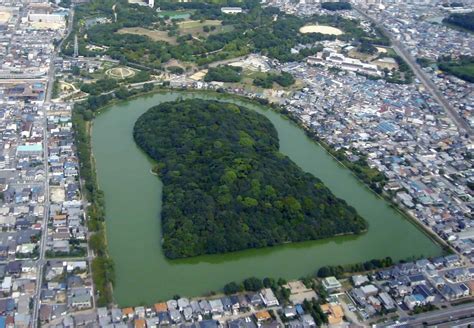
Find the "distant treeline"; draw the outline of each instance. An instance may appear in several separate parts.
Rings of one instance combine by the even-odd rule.
[[[361,263],[353,264],[349,265],[329,266],[324,266],[319,269],[316,275],[321,278],[332,276],[334,276],[338,278],[342,277],[347,273],[351,273],[369,271],[377,269],[390,267],[394,264],[392,259],[389,257],[382,259],[375,259]]]
[[[443,20],[444,23],[451,24],[466,29],[470,31],[474,31],[474,12],[469,12],[471,13],[453,13]]]
[[[351,4],[348,2],[323,2],[322,4],[321,2],[321,7],[324,9],[332,11],[343,10],[351,10],[352,8]]]

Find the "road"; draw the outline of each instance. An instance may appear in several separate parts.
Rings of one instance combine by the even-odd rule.
[[[420,314],[402,320],[398,323],[393,322],[388,324],[381,325],[378,327],[418,327],[426,325],[433,325],[448,324],[449,327],[451,322],[453,325],[455,321],[460,320],[467,318],[474,318],[474,303],[470,303],[468,304],[460,305],[446,309],[439,310]]]
[[[50,207],[49,173],[48,152],[48,144],[47,113],[46,109],[47,105],[51,103],[51,98],[54,84],[55,72],[54,61],[59,52],[64,41],[72,31],[72,24],[74,16],[74,7],[71,6],[69,23],[67,31],[59,46],[53,52],[51,56],[48,76],[48,80],[45,98],[45,105],[43,115],[43,145],[44,167],[45,174],[44,193],[44,210],[42,224],[42,232],[41,236],[39,257],[37,261],[37,270],[36,289],[34,299],[34,303],[31,323],[31,327],[36,327],[38,323],[38,317],[40,305],[41,290],[42,284],[44,266],[46,262],[45,255],[48,230],[48,226]]]
[[[412,55],[406,49],[393,35],[390,31],[389,31],[378,21],[366,13],[360,8],[353,8],[360,13],[364,17],[375,24],[390,40],[392,44],[392,47],[397,54],[407,63],[425,88],[445,111],[457,127],[460,133],[464,134],[473,135],[473,130],[468,124],[451,105],[444,97],[430,78],[421,68],[416,62]]]

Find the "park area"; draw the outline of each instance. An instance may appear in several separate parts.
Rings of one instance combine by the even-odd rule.
[[[205,38],[212,34],[222,33],[230,31],[234,28],[229,25],[222,25],[221,20],[204,20],[200,21],[196,20],[186,20],[178,23],[178,30],[181,36],[191,34],[194,38],[203,37]],[[153,30],[141,27],[125,27],[117,31],[118,34],[129,34],[146,36],[155,41],[162,41],[174,45],[178,44],[175,36],[170,36],[167,30],[163,31],[159,30]]]
[[[166,42],[170,44],[177,44],[176,39],[176,38],[172,36],[168,36],[168,31],[152,30],[140,27],[125,27],[127,28],[122,28],[116,32],[119,34],[129,34],[146,36],[150,38],[151,40],[156,41],[162,41]]]
[[[105,74],[109,77],[117,79],[123,79],[131,77],[135,75],[135,71],[132,69],[125,67],[114,67],[116,68],[112,68],[106,71]]]

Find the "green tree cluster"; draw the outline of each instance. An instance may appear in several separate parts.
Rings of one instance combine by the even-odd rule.
[[[327,315],[323,312],[318,301],[314,298],[310,301],[306,300],[304,300],[302,305],[304,310],[312,316],[317,326],[320,326],[328,323],[328,319]]]
[[[134,128],[134,141],[151,157],[157,161],[157,172],[164,184],[162,216],[163,228],[163,251],[168,258],[180,258],[205,254],[229,252],[250,248],[271,246],[289,242],[319,239],[341,234],[362,233],[367,227],[366,222],[344,201],[335,197],[321,181],[310,174],[304,172],[287,157],[280,153],[277,132],[269,120],[254,111],[229,103],[193,99],[166,103],[152,108],[138,119]]]
[[[269,73],[262,77],[258,77],[253,80],[253,84],[260,87],[265,88],[272,88],[274,81],[278,84],[283,87],[288,87],[294,84],[295,80],[291,74],[286,72],[282,72],[281,74],[275,74]]]
[[[351,4],[348,2],[322,2],[321,5],[322,8],[328,10],[332,11],[343,10],[351,10],[352,8]]]
[[[240,82],[242,69],[241,67],[236,67],[228,65],[221,65],[221,66],[209,68],[203,80],[207,82],[215,81],[226,82],[230,82],[234,83],[236,82]]]
[[[468,13],[455,13],[451,14],[446,18],[442,21],[445,23],[450,24],[466,29],[470,31],[474,31],[474,12],[470,12]]]
[[[319,269],[316,275],[321,278],[332,276],[339,278],[343,277],[347,273],[361,272],[374,270],[377,269],[390,267],[394,264],[392,259],[389,257],[380,260],[379,259],[375,259],[361,263],[342,266],[343,265],[335,266],[324,266]]]
[[[95,82],[91,83],[86,83],[82,84],[80,88],[81,90],[82,91],[94,96],[106,92],[110,91],[116,88],[117,88],[118,84],[116,80],[108,78],[103,78],[105,79],[100,79]]]
[[[461,56],[458,58],[453,58],[449,57],[442,57],[438,59],[438,65],[440,69],[461,79],[469,82],[474,84],[474,56]]]

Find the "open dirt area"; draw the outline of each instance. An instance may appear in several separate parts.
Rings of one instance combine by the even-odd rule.
[[[176,39],[177,38],[168,36],[168,32],[166,31],[153,30],[147,29],[140,27],[130,27],[128,28],[123,28],[117,31],[118,34],[130,34],[146,36],[153,40],[154,41],[162,41],[167,42],[171,44],[177,44]]]
[[[203,70],[199,71],[190,76],[190,78],[197,81],[202,80],[207,73],[208,70]]]
[[[11,16],[11,13],[7,11],[0,11],[0,23],[4,23],[3,24],[8,22]]]
[[[50,29],[55,30],[64,28],[65,24],[63,23],[45,22],[31,22],[30,24],[33,28],[38,29]]]
[[[343,34],[343,31],[337,28],[329,26],[321,25],[307,25],[300,28],[300,33],[306,34],[307,33],[319,33],[329,35],[339,35]]]

